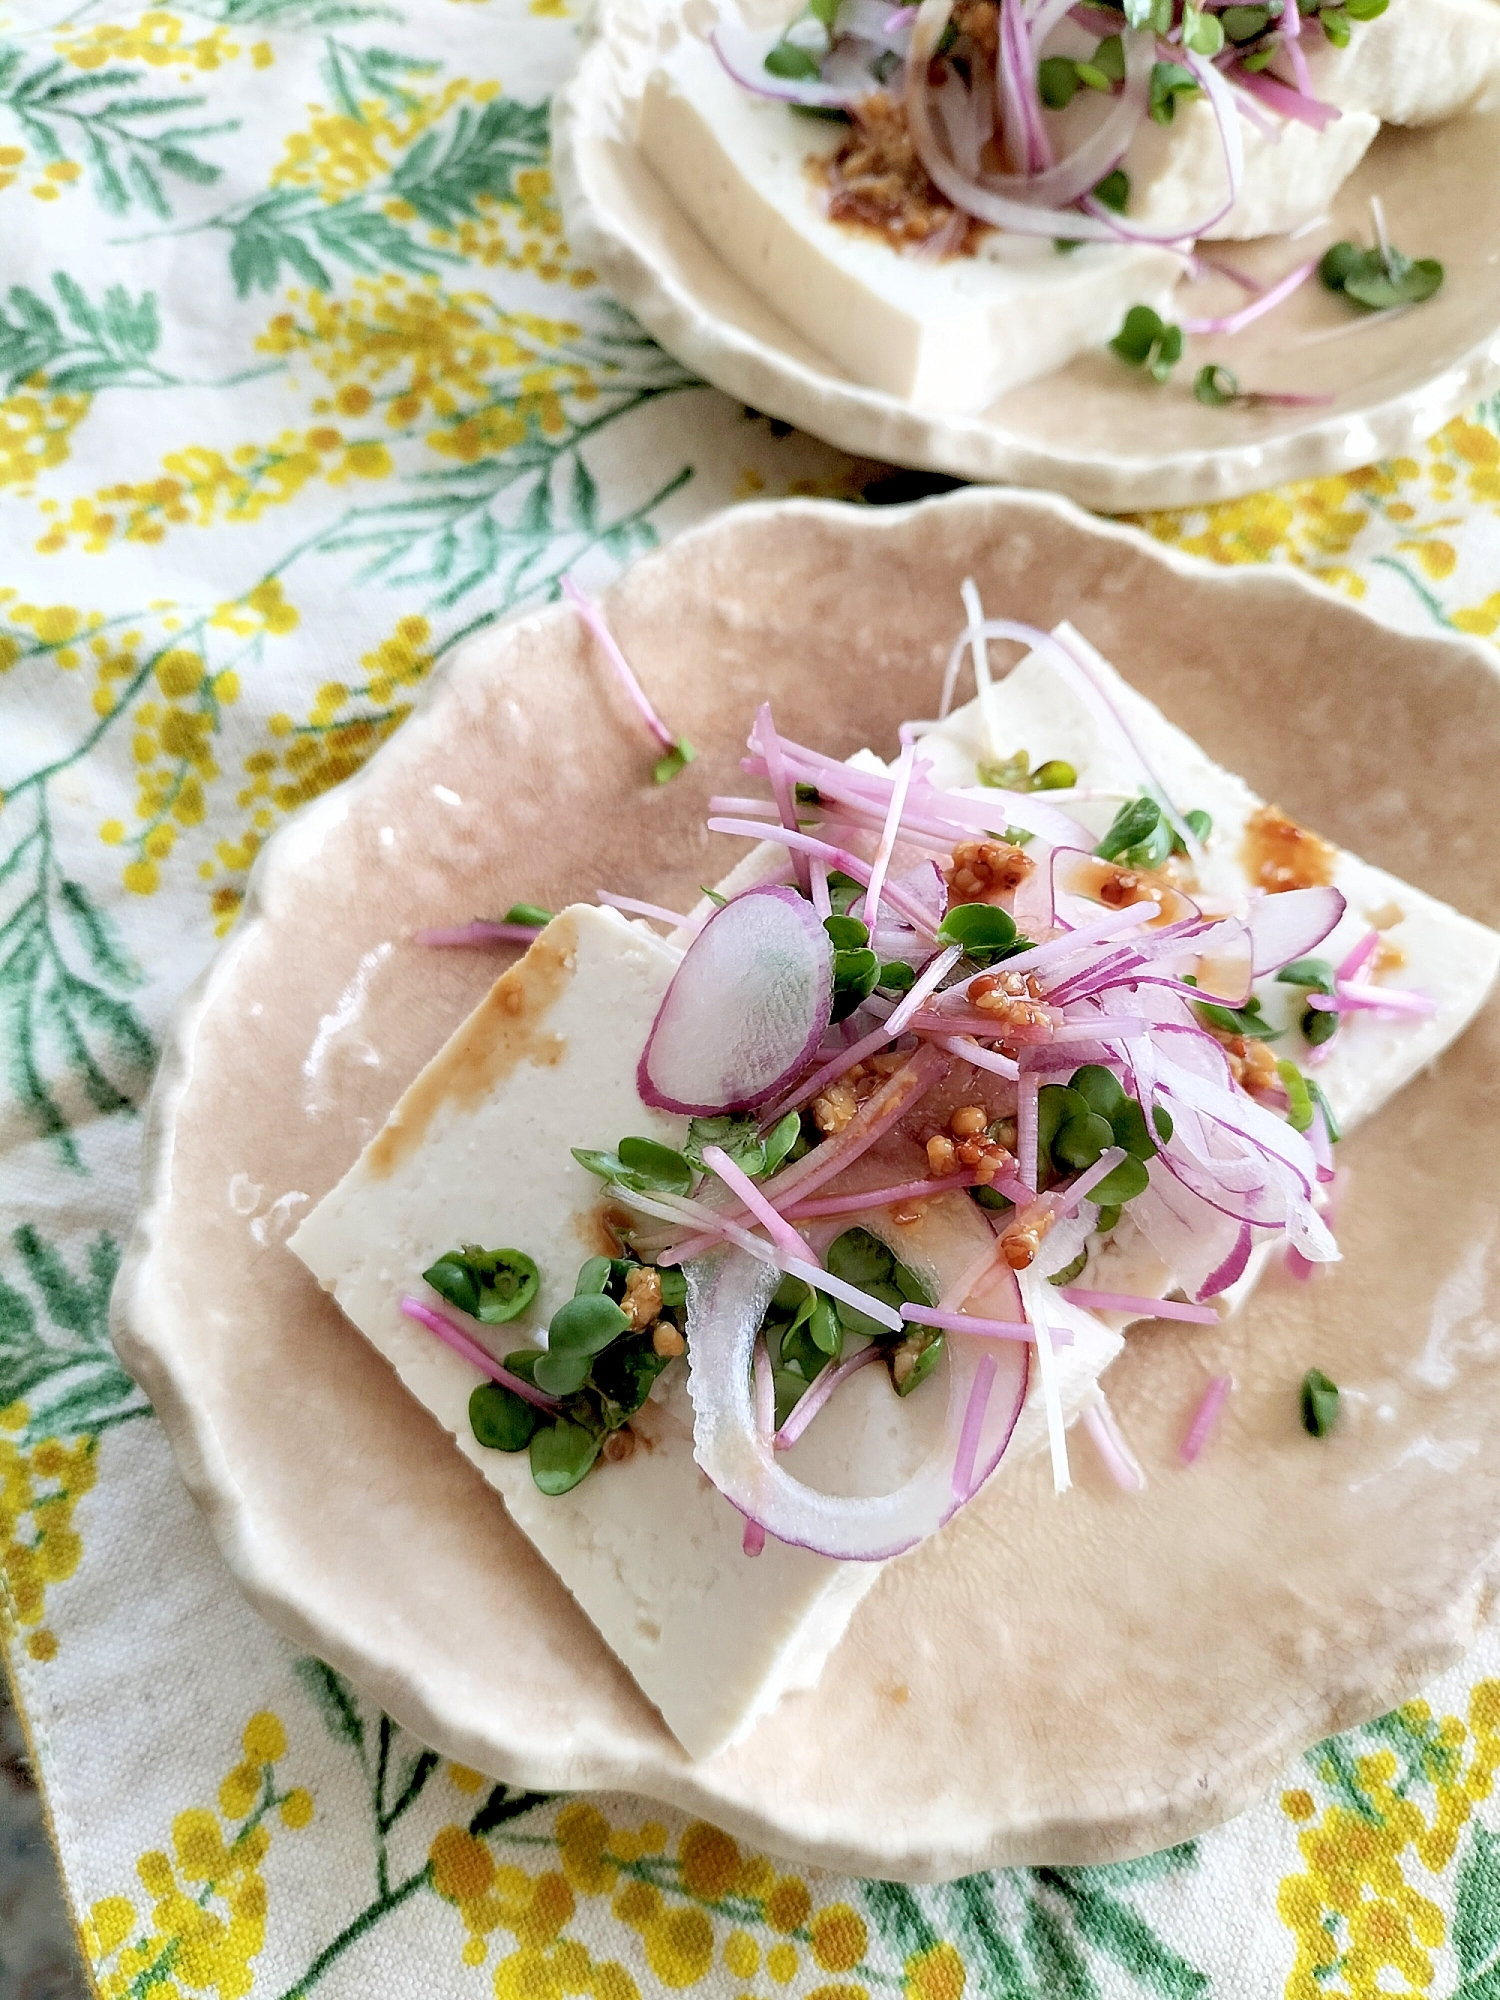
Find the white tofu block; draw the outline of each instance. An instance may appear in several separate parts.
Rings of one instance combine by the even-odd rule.
[[[897,251],[884,239],[828,220],[806,161],[837,146],[841,132],[746,91],[728,76],[708,46],[688,38],[650,79],[642,101],[638,142],[643,156],[719,257],[767,303],[856,380],[931,410],[978,411],[1010,388],[1048,373],[1114,336],[1129,306],[1142,301],[1166,313],[1181,261],[1155,248],[1093,246],[1060,256],[1048,240],[987,238],[983,254],[929,262]]]
[[[1338,51],[1317,35],[1307,36],[1308,65],[1314,93],[1326,102],[1375,114],[1382,122],[1416,126],[1440,122],[1470,110],[1492,108],[1500,94],[1500,9],[1493,0],[1392,0],[1387,12],[1370,23],[1354,23],[1348,48]]]
[[[420,1275],[443,1251],[467,1241],[526,1250],[543,1279],[533,1314],[507,1328],[477,1329],[498,1356],[534,1341],[572,1289],[580,1263],[598,1250],[599,1183],[571,1159],[572,1145],[611,1146],[631,1132],[678,1144],[686,1123],[646,1109],[636,1093],[635,1066],[679,952],[611,911],[579,906],[562,913],[422,1072],[348,1174],[300,1226],[290,1245],[505,1501],[508,1509],[692,1756],[707,1756],[745,1731],[789,1689],[811,1685],[882,1565],[837,1562],[771,1540],[754,1560],[742,1554],[743,1521],[696,1467],[684,1369],[672,1368],[633,1425],[642,1444],[624,1464],[601,1464],[567,1495],[547,1498],[533,1484],[527,1457],[482,1448],[470,1433],[466,1405],[482,1374],[398,1310],[403,1293],[429,1297]],[[882,1367],[852,1377],[827,1421],[816,1422],[786,1460],[790,1470],[828,1492],[887,1492],[917,1467],[942,1423],[942,1391],[898,1400]],[[958,1276],[988,1232],[966,1199],[900,1235],[901,1251],[941,1283]],[[1062,1403],[1072,1415],[1119,1348],[1118,1336],[1073,1310],[1074,1346],[1058,1350]],[[1006,1462],[1045,1441],[1046,1420],[1034,1391],[1022,1416]]]

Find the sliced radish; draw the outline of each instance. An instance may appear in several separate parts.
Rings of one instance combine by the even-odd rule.
[[[832,1000],[832,946],[812,905],[787,886],[763,885],[736,897],[710,917],[682,960],[661,1003],[636,1074],[640,1097],[651,1106],[687,1115],[708,1115],[757,1107],[786,1089],[816,1052],[829,1025]]]
[[[1338,889],[1328,886],[1284,891],[1255,900],[1247,919],[1254,944],[1254,973],[1261,976],[1306,956],[1330,934],[1345,913],[1346,899]]]
[[[878,1561],[900,1553],[929,1537],[964,1503],[953,1491],[954,1470],[977,1371],[987,1364],[995,1373],[974,1444],[970,1492],[977,1492],[1001,1460],[1025,1401],[1029,1375],[1029,1346],[1018,1341],[987,1342],[949,1333],[942,1365],[949,1382],[944,1433],[910,1479],[888,1495],[840,1498],[798,1481],[756,1427],[751,1360],[759,1328],[779,1274],[735,1249],[687,1264],[690,1357],[689,1389],[694,1407],[694,1456],[710,1480],[738,1511],[780,1540],[839,1560]],[[1086,1318],[1059,1299],[1052,1316]]]

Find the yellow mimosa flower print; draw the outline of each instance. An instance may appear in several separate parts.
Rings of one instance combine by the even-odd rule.
[[[84,1944],[93,1962],[99,1990],[109,2000],[148,1991],[162,1996],[213,1995],[218,2000],[243,2000],[255,1983],[254,1961],[265,1947],[268,1900],[262,1866],[277,1823],[298,1831],[312,1822],[314,1807],[306,1789],[279,1789],[275,1766],[287,1754],[287,1735],[278,1715],[263,1710],[250,1718],[242,1732],[241,1755],[219,1786],[216,1810],[195,1806],[179,1812],[172,1822],[170,1851],[160,1848],[141,1854],[136,1870],[148,1901],[139,1903],[136,1894],[107,1896],[93,1904],[84,1927]]]
[[[1427,1995],[1436,1979],[1434,1953],[1448,1941],[1448,1922],[1437,1896],[1478,1802],[1490,1798],[1500,1758],[1500,1680],[1479,1682],[1470,1693],[1467,1722],[1451,1715],[1437,1722],[1426,1702],[1414,1702],[1350,1738],[1336,1739],[1308,1756],[1321,1786],[1335,1795],[1320,1810],[1310,1788],[1295,1788],[1282,1794],[1282,1810],[1296,1826],[1305,1870],[1284,1877],[1277,1898],[1278,1914],[1297,1939],[1296,1961],[1285,1985],[1286,2000],[1374,2000],[1377,1994]],[[1480,1894],[1485,1910],[1459,1892],[1460,1919],[1472,1930],[1484,1916],[1500,1944],[1500,1872],[1487,1865]],[[1491,1835],[1475,1825],[1472,1850],[1487,1858]],[[1459,1937],[1460,1957],[1470,1955]]]

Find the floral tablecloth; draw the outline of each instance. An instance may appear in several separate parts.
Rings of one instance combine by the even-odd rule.
[[[735,1999],[1197,2000],[1413,1993],[1500,2000],[1500,1640],[1490,1638],[1429,1697],[1308,1755],[1256,1811],[1206,1839],[1125,1867],[1007,1872],[922,1890],[786,1870],[713,1830],[624,1797],[549,1799],[516,1793],[436,1757],[247,1609],[175,1474],[164,1436],[108,1346],[105,1306],[131,1212],[142,1100],[167,1012],[235,917],[255,850],[291,809],[352,772],[402,721],[415,689],[463,639],[578,569],[587,579],[737,497],[803,491],[874,500],[913,490],[699,387],[610,301],[564,242],[547,171],[547,98],[574,58],[580,26],[567,0],[183,0],[144,12],[106,0],[18,0],[0,15],[0,573],[0,1570],[5,1648],[92,1979],[110,1996],[364,1995],[637,2000],[681,1987]],[[1146,525],[1154,535],[1221,560],[1293,562],[1409,626],[1500,630],[1500,411],[1453,422],[1419,458]]]

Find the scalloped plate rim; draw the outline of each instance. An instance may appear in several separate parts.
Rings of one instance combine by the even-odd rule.
[[[157,1225],[171,1194],[175,1124],[192,1082],[193,1049],[201,1025],[274,914],[276,898],[295,881],[298,850],[441,725],[450,685],[484,659],[510,630],[572,616],[556,604],[517,611],[469,642],[420,689],[408,721],[352,777],[300,808],[269,838],[251,868],[242,916],[171,1014],[144,1122],[139,1205],[110,1302],[110,1333],[122,1363],[146,1391],[165,1429],[177,1466],[240,1589],[274,1627],[348,1675],[421,1740],[496,1779],[537,1791],[626,1791],[709,1818],[729,1832],[797,1864],[912,1882],[947,1880],[978,1870],[1036,1863],[1085,1865],[1125,1858],[1196,1835],[1245,1811],[1308,1742],[1371,1719],[1413,1696],[1467,1652],[1500,1595],[1500,1544],[1474,1574],[1468,1591],[1408,1631],[1400,1658],[1357,1688],[1330,1689],[1315,1726],[1289,1723],[1241,1749],[1234,1771],[1218,1769],[1214,1788],[1195,1781],[1192,1798],[1160,1796],[1110,1817],[1066,1814],[995,1824],[985,1845],[943,1849],[934,1842],[859,1846],[821,1831],[806,1813],[797,1827],[703,1785],[696,1766],[672,1741],[657,1762],[573,1754],[560,1764],[534,1755],[520,1736],[485,1738],[444,1718],[414,1673],[394,1658],[347,1644],[266,1546],[244,1504],[211,1420],[196,1405],[177,1357],[155,1342],[153,1323],[172,1309],[159,1295]],[[750,502],[712,514],[632,565],[633,570],[674,558],[693,541],[732,533],[736,523],[774,516],[838,516],[866,534],[896,533],[917,514],[961,507],[1006,514],[1042,508],[1084,535],[1126,544],[1172,571],[1241,594],[1246,590],[1310,598],[1391,633],[1375,614],[1300,571],[1256,565],[1230,569],[1157,543],[1132,526],[1098,521],[1058,494],[975,488],[878,510],[807,498]],[[1396,634],[1401,639],[1495,669],[1484,646],[1466,634]]]

